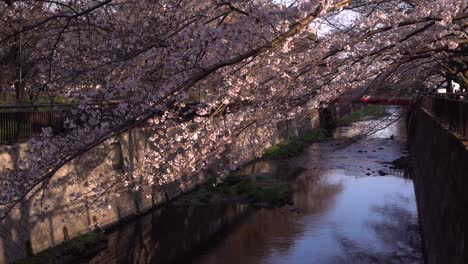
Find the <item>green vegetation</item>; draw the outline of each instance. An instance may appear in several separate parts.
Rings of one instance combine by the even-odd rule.
[[[287,203],[291,200],[291,193],[290,186],[287,184],[271,177],[257,177],[256,179],[252,179],[248,178],[244,179],[235,186],[235,189],[239,195],[247,195],[249,200],[255,203],[265,203],[274,206],[279,206],[283,205]]]
[[[104,234],[97,232],[92,232],[80,235],[54,248],[48,249],[37,254],[37,255],[25,258],[14,263],[19,264],[39,264],[58,263],[62,263],[65,259],[69,259],[73,257],[80,257],[88,255],[90,253],[101,248],[98,246],[103,246],[106,241]]]
[[[327,136],[327,132],[321,128],[315,128],[302,137],[294,137],[265,149],[263,158],[272,159],[280,159],[295,156],[301,153],[307,145],[324,140]],[[354,122],[381,118],[389,115],[384,106],[374,105],[368,105],[359,111],[353,112],[343,117],[337,121],[337,126],[346,126]]]
[[[52,258],[50,255],[40,254],[39,255],[25,258],[14,263],[19,264],[38,264],[53,263]]]
[[[317,128],[313,129],[304,135],[301,139],[304,142],[308,144],[310,144],[324,140],[328,135],[328,134],[325,129],[320,128]]]
[[[34,104],[61,104],[68,103],[66,99],[60,96],[39,96],[34,102]],[[0,106],[5,105],[9,105],[16,104],[16,92],[0,92]],[[29,105],[33,104],[32,100],[28,97],[30,96],[25,96],[23,100],[23,101],[25,105]]]
[[[291,157],[297,155],[303,151],[306,146],[319,141],[323,140],[327,137],[327,133],[324,129],[320,128],[315,128],[302,137],[296,137],[288,139],[278,144],[265,149],[263,157],[270,159],[278,159]]]
[[[221,182],[217,183],[215,178],[211,178],[200,188],[196,191],[179,198],[175,203],[180,204],[199,206],[227,202],[233,202],[244,201],[264,207],[270,207],[281,206],[289,202],[292,194],[289,184],[267,175],[254,177],[242,175],[230,175]]]
[[[237,195],[247,197],[248,200],[253,203],[266,203],[272,206],[278,206],[283,205],[289,201],[291,197],[291,191],[288,184],[272,177],[266,176],[262,176],[252,177],[236,175],[230,175],[224,179],[224,181],[215,185],[211,185],[211,189],[216,192],[226,195]]]
[[[104,241],[105,241],[105,239],[104,234],[96,232],[92,232],[86,234],[80,235],[71,240],[64,243],[63,246],[63,251],[64,255],[81,255],[91,250],[98,244]]]
[[[354,122],[369,120],[371,120],[381,118],[389,115],[384,106],[376,105],[366,105],[362,110],[353,112],[341,118],[337,121],[337,125],[340,126],[345,126],[349,125]]]

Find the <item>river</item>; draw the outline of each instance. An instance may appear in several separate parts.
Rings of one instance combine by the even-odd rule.
[[[257,162],[245,168],[246,172],[257,174],[269,174],[289,180],[293,188],[293,205],[275,209],[256,209],[244,204],[222,205],[195,207],[170,204],[110,231],[106,235],[109,240],[108,247],[89,260],[90,263],[182,263],[213,264],[302,263],[320,264],[357,263],[422,263],[421,243],[413,184],[401,171],[391,169],[387,163],[406,154],[406,135],[404,122],[398,121],[383,130],[350,144],[350,138],[360,127],[372,125],[378,121],[358,123],[336,130],[333,139],[311,145],[300,156],[287,160]]]

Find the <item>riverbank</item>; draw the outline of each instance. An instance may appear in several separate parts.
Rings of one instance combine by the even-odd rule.
[[[219,182],[213,178],[209,179],[203,186],[192,192],[180,197],[172,203],[183,206],[208,206],[216,204],[241,203],[251,204],[255,207],[273,208],[292,203],[291,198],[292,191],[288,183],[275,178],[270,175],[231,175]]]
[[[302,137],[293,137],[273,147],[275,151],[273,156],[265,156],[257,162],[253,162],[253,170],[247,173],[242,172],[243,179],[228,177],[223,182],[219,182],[212,178],[197,190],[187,193],[158,209],[140,217],[142,219],[163,217],[164,230],[159,230],[160,226],[154,226],[158,238],[152,242],[159,244],[164,243],[178,248],[164,237],[165,232],[185,223],[176,224],[175,218],[181,218],[190,225],[183,228],[185,233],[195,233],[198,238],[179,238],[187,245],[169,254],[159,250],[153,253],[161,263],[170,263],[187,253],[188,248],[197,248],[221,233],[226,235],[223,231],[225,226],[233,227],[233,223],[241,223],[252,214],[256,215],[260,211],[268,215],[290,215],[286,217],[296,217],[307,213],[307,208],[298,197],[301,187],[310,185],[309,181],[325,171],[348,167],[347,160],[330,154],[338,151],[332,147],[341,140],[332,139],[322,130],[314,130]],[[113,251],[115,248],[128,247],[113,238],[114,234],[119,234],[130,227],[138,234],[139,239],[147,239],[142,226],[134,227],[135,223],[141,220],[135,219],[106,233],[106,237],[109,241],[107,247],[94,256],[90,256],[91,263],[101,263],[106,260],[108,256],[118,253]],[[379,154],[387,151],[385,145],[400,144],[398,140],[391,140],[387,138],[372,150],[365,148],[365,153],[361,148],[356,152],[361,156]],[[378,171],[383,171],[387,168],[374,169],[375,165],[353,161],[361,164],[364,176],[378,176]],[[317,159],[322,162],[316,163],[315,167],[303,166]],[[340,193],[339,187],[332,184],[329,190]],[[288,164],[287,173],[277,166],[281,164]],[[204,219],[205,224],[194,224],[200,218]],[[392,161],[398,157],[386,157],[384,161]],[[153,229],[154,223],[142,220],[148,225]],[[357,154],[353,152],[344,152],[350,157]],[[314,197],[313,201],[321,201],[322,197]],[[137,248],[143,242],[139,242],[131,248]],[[264,166],[269,167],[271,171],[263,171]],[[391,176],[393,172],[387,170],[385,174]],[[254,165],[265,162],[265,166]],[[304,174],[310,180],[303,180]],[[326,163],[334,165],[327,168]],[[298,185],[297,181],[305,181]]]
[[[15,264],[71,264],[79,262],[88,258],[102,250],[107,246],[107,240],[104,234],[98,230],[86,234],[80,235],[57,246],[43,251],[38,254],[16,261]]]
[[[265,150],[262,159],[284,159],[296,156],[302,153],[306,147],[314,143],[322,141],[330,137],[332,133],[323,128],[314,128],[301,137],[292,137],[281,142],[266,149]],[[337,127],[344,127],[352,125],[353,123],[380,119],[389,116],[390,114],[385,107],[376,105],[367,105],[361,109],[345,115],[337,119],[334,125]]]
[[[251,165],[241,173],[276,178],[291,185],[293,206],[288,205],[271,208],[256,208],[247,202],[216,202],[198,196],[187,203],[175,200],[162,208],[112,231],[105,236],[109,239],[108,247],[91,259],[89,263],[104,263],[116,259],[123,263],[137,263],[143,259],[148,263],[187,263],[210,264],[224,263],[228,264],[241,263],[249,264],[264,263],[342,263],[346,261],[353,263],[422,263],[422,257],[419,247],[420,241],[412,181],[401,177],[398,171],[383,162],[390,162],[400,157],[405,151],[405,138],[400,132],[400,122],[397,127],[393,126],[384,131],[344,149],[337,147],[343,139],[329,139],[307,146],[300,155],[286,159],[261,160]],[[379,176],[378,170],[386,171],[387,175]],[[198,200],[201,204],[191,205],[193,200]],[[121,237],[132,238],[130,244]],[[222,183],[217,190],[222,193]],[[389,133],[395,137],[389,140]]]

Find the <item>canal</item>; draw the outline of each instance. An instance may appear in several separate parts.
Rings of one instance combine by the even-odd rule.
[[[393,168],[389,162],[406,155],[406,133],[403,119],[378,132],[356,141],[350,139],[363,127],[367,128],[381,121],[356,122],[353,126],[338,128],[334,133],[333,139],[311,145],[299,157],[278,161],[262,161],[246,166],[244,172],[282,178],[289,181],[293,189],[293,205],[275,209],[261,209],[242,204],[199,206],[184,206],[174,202],[119,227],[107,233],[108,246],[91,259],[89,263],[195,263],[199,264],[236,263],[248,264],[265,263],[315,263],[319,264],[350,263],[422,263],[421,242],[413,183],[404,172]]]

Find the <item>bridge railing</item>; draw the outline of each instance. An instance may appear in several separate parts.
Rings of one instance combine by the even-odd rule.
[[[468,101],[464,98],[468,98],[468,94],[464,95],[459,94],[455,95],[450,94],[442,95],[437,95],[427,96],[422,99],[422,106],[436,117],[441,121],[447,125],[448,125],[450,129],[457,132],[466,139],[468,139]]]
[[[24,142],[30,139],[31,137],[39,135],[44,127],[51,127],[56,132],[62,131],[65,118],[70,112],[70,105],[36,105],[34,106],[0,106],[0,145],[9,145]]]

